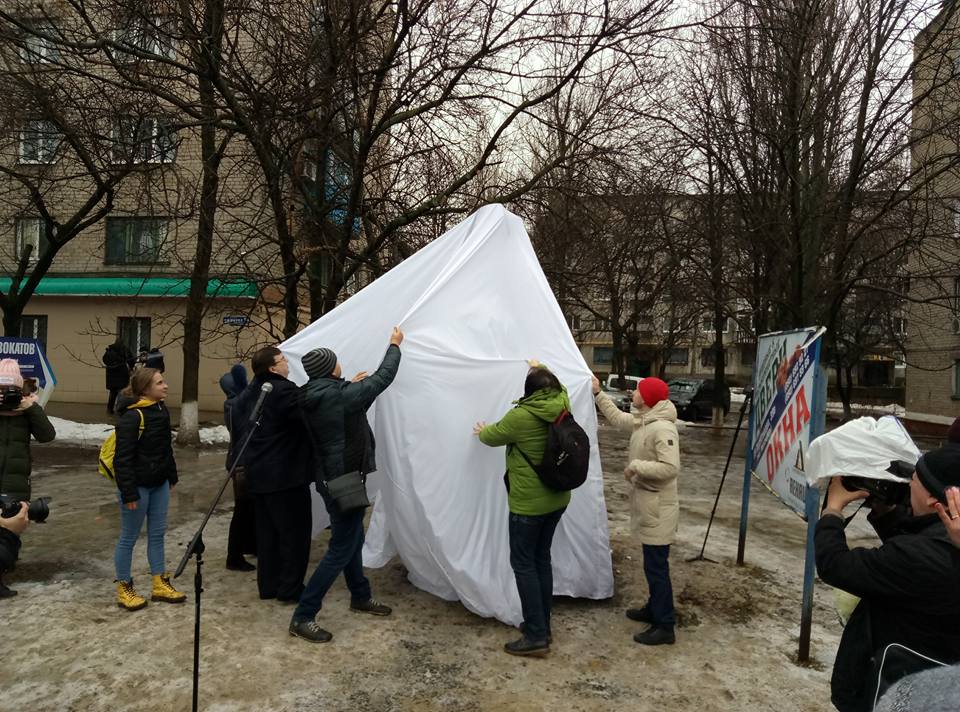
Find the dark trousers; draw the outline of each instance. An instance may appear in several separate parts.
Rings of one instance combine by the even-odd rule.
[[[108,389],[108,398],[107,409],[108,413],[113,414],[115,409],[115,404],[116,400],[121,388],[112,388]]]
[[[675,624],[675,617],[672,588],[669,571],[669,545],[649,545],[642,545],[644,572],[649,590],[649,600],[647,605],[652,617],[654,625],[667,628],[673,628]]]
[[[247,554],[257,554],[255,502],[251,496],[235,496],[235,505],[229,528],[227,550],[227,562],[238,562]]]
[[[260,597],[266,599],[296,600],[300,596],[309,559],[312,521],[311,516],[311,499],[307,484],[283,491],[255,496],[255,514],[257,538],[257,580]]]
[[[550,619],[553,593],[551,550],[553,535],[566,508],[548,514],[532,516],[510,513],[509,521],[510,563],[515,575],[524,621],[524,637],[535,642],[545,641],[551,633]]]
[[[322,607],[323,598],[342,571],[353,601],[362,602],[371,599],[371,586],[363,572],[362,551],[364,540],[364,515],[366,510],[362,508],[343,514],[333,501],[324,495],[325,505],[331,519],[331,535],[327,551],[309,580],[293,615],[293,621],[313,620]]]

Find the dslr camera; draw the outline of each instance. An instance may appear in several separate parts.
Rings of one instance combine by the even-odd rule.
[[[841,476],[841,482],[845,489],[852,492],[861,490],[866,491],[870,494],[870,500],[881,504],[893,506],[910,503],[909,483],[905,483],[857,476]],[[892,461],[886,471],[900,478],[908,479],[912,477],[915,467],[907,461]]]
[[[45,522],[49,515],[49,508],[48,504],[51,498],[47,497],[39,497],[32,500],[29,504],[27,515],[29,520],[36,523],[41,523]],[[21,507],[20,501],[6,495],[0,494],[0,518],[10,518],[16,516],[19,512]]]
[[[23,398],[23,389],[11,383],[4,383],[0,382],[0,411],[11,411],[17,409],[20,405]]]

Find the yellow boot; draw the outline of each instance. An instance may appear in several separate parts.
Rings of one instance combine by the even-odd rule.
[[[171,585],[169,574],[162,574],[152,576],[153,586],[151,600],[172,603],[183,603],[186,599],[186,594],[177,590]]]
[[[122,608],[131,611],[139,610],[147,605],[147,600],[135,591],[132,580],[128,582],[119,581],[117,589],[117,605]]]

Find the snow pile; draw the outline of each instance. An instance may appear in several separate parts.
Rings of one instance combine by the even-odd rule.
[[[114,425],[105,423],[81,423],[55,417],[49,416],[50,421],[56,430],[56,443],[62,445],[78,446],[82,448],[99,448],[105,438],[113,431]],[[219,446],[228,444],[230,438],[229,433],[223,425],[201,428],[199,432],[201,443],[206,446]]]

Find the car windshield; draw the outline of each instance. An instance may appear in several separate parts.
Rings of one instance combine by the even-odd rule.
[[[619,378],[621,377],[614,377],[608,387],[612,389],[625,390],[623,391],[632,390],[634,384],[624,379]]]
[[[669,391],[673,394],[678,394],[691,393],[695,392],[697,387],[696,384],[689,382],[677,381],[669,384]]]

